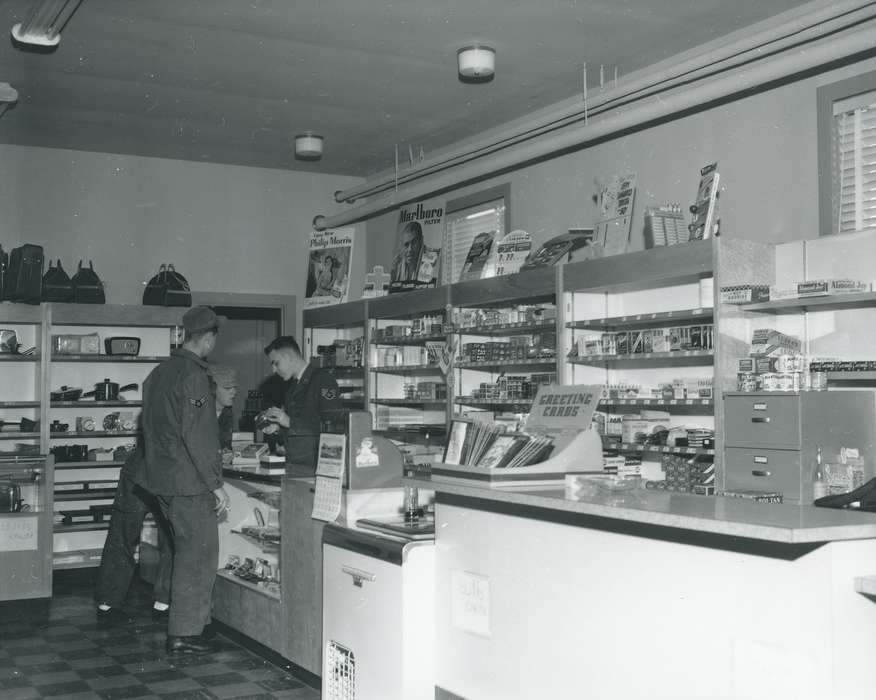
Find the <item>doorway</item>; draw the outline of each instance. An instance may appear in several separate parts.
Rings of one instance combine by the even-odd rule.
[[[192,304],[211,306],[217,314],[227,318],[208,361],[234,368],[238,373],[239,388],[233,407],[236,431],[243,417],[244,423],[239,429],[251,431],[251,417],[266,403],[275,404],[278,397],[266,395],[256,402],[247,400],[251,391],[260,391],[272,394],[276,388],[281,403],[285,387],[275,387],[273,382],[264,383],[272,375],[270,362],[264,353],[264,347],[278,335],[294,334],[297,325],[294,317],[297,299],[293,296],[192,292]]]

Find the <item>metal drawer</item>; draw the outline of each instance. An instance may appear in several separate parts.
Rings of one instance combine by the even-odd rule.
[[[725,490],[729,491],[751,489],[766,491],[776,491],[783,494],[785,502],[799,502],[804,491],[808,495],[804,482],[808,484],[809,480],[802,474],[800,465],[801,453],[797,450],[756,449],[748,448],[726,448],[725,453]]]
[[[725,397],[724,440],[726,446],[742,447],[757,446],[792,449],[798,449],[801,443],[800,426],[800,397],[796,395],[729,395]]]

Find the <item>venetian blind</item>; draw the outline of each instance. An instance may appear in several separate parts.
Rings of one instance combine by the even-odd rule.
[[[504,198],[500,198],[457,211],[445,213],[445,225],[442,249],[442,265],[441,284],[447,284],[459,281],[461,271],[472,243],[477,234],[484,232],[494,232],[493,244],[488,265],[484,272],[485,277],[495,275],[495,250],[499,239],[504,236],[505,210]]]
[[[834,161],[833,204],[835,232],[844,233],[876,227],[876,92],[870,92],[834,103],[833,156]]]

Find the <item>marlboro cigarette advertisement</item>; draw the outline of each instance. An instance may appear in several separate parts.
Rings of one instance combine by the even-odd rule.
[[[400,209],[397,230],[397,240],[396,251],[391,265],[389,293],[405,291],[419,288],[436,286],[440,270],[440,258],[444,221],[444,200],[433,200],[404,206]]]

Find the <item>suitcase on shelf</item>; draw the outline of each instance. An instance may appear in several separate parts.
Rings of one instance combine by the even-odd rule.
[[[158,273],[149,280],[143,294],[143,305],[179,306],[184,307],[191,306],[191,293],[189,283],[183,275],[177,272],[172,264],[162,264]]]
[[[73,296],[72,300],[76,303],[99,304],[105,304],[105,295],[103,283],[93,268],[93,262],[89,260],[89,265],[86,269],[82,264],[80,259],[77,270],[71,281]]]
[[[42,294],[42,300],[48,302],[71,302],[73,299],[73,288],[71,280],[69,276],[63,268],[60,260],[58,260],[57,266],[53,266],[51,260],[42,282],[43,287]]]
[[[39,245],[25,244],[12,250],[9,256],[9,263],[4,284],[4,298],[13,302],[35,304],[40,304],[42,296],[42,282],[44,262],[43,248]]]

